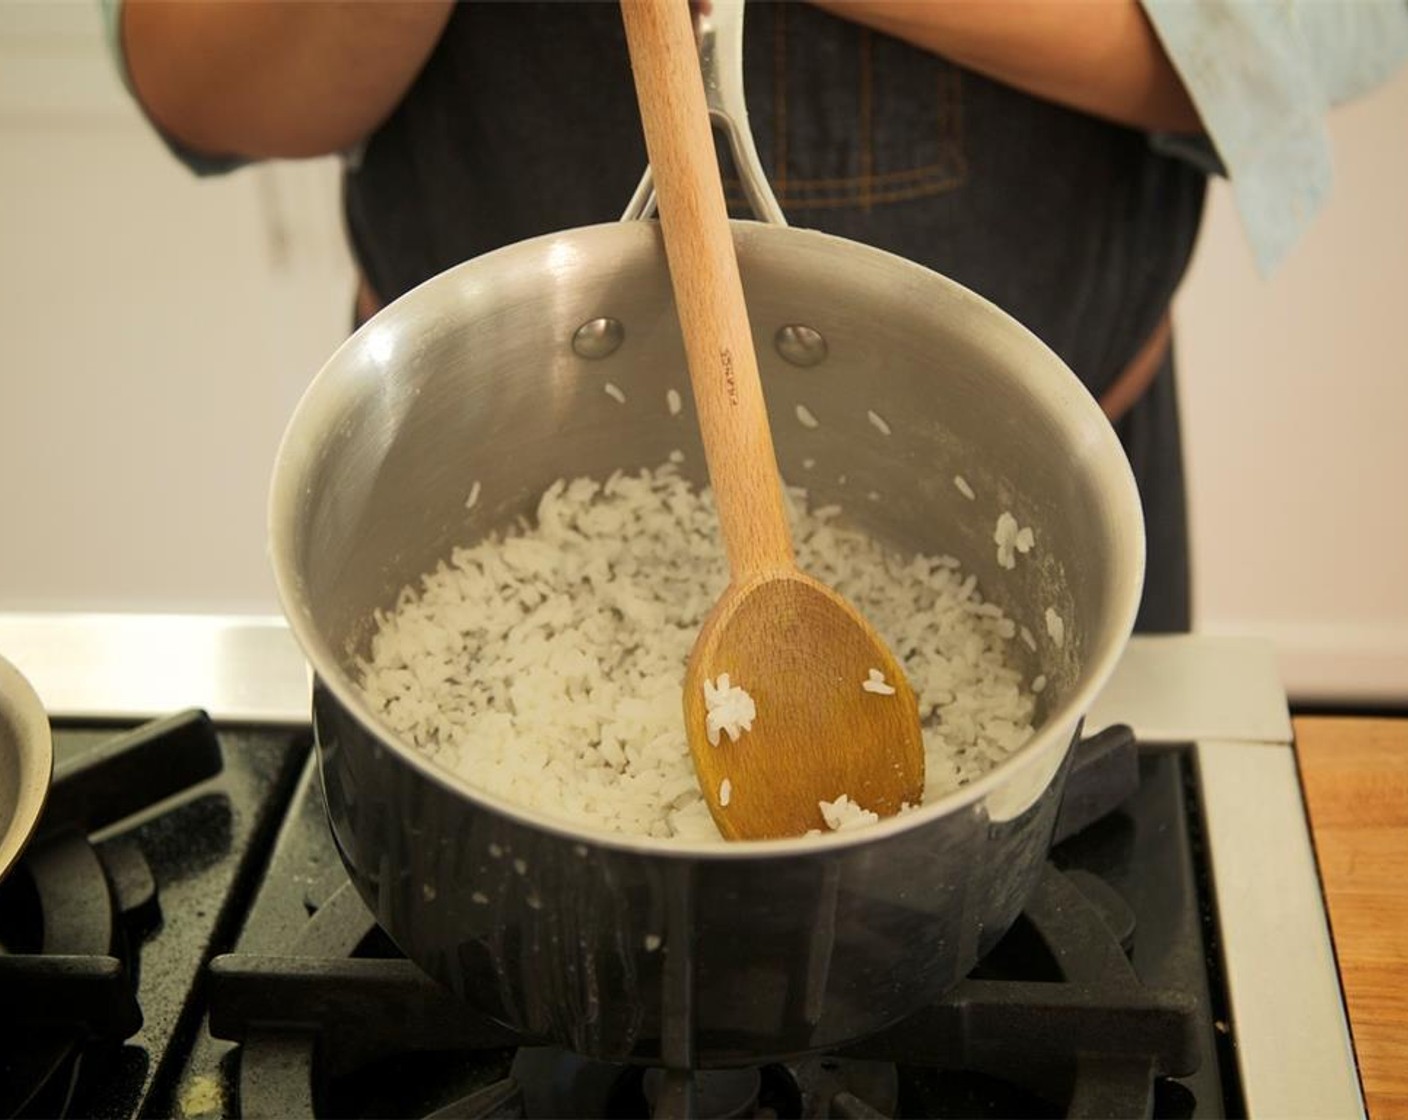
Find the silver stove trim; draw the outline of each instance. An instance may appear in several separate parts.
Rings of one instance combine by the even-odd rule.
[[[1267,642],[1252,638],[1191,635],[1153,635],[1133,637],[1111,678],[1087,714],[1086,728],[1090,733],[1116,722],[1130,724],[1141,741],[1153,743],[1192,742],[1202,740],[1291,743],[1292,731],[1285,690],[1280,679],[1273,647]]]
[[[146,719],[193,707],[204,708],[216,721],[228,723],[305,724],[310,720],[311,683],[306,663],[282,617],[151,614],[0,614],[0,652],[15,664],[40,696],[51,718]]]
[[[1239,1034],[1237,1053],[1250,1116],[1363,1116],[1364,1108],[1294,761],[1289,713],[1270,644],[1253,639],[1193,636],[1135,637],[1085,722],[1089,731],[1124,722],[1145,742],[1195,742],[1229,998]],[[275,617],[192,615],[0,613],[0,652],[30,680],[52,718],[141,719],[199,706],[223,723],[307,724],[310,711],[310,678],[306,663],[283,620]]]
[[[1202,741],[1195,746],[1200,792],[1230,1009],[1247,1115],[1287,1120],[1366,1115],[1293,749],[1289,745]]]

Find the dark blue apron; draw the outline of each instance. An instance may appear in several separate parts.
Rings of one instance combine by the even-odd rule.
[[[1138,628],[1150,631],[1187,630],[1190,614],[1185,494],[1171,348],[1165,342],[1169,303],[1187,265],[1200,220],[1206,180],[1200,170],[1152,150],[1146,136],[1034,98],[805,5],[758,3],[749,8],[745,44],[746,90],[759,155],[788,220],[906,256],[984,295],[1036,332],[1108,405],[1140,486],[1148,527],[1149,565]],[[542,233],[614,219],[635,187],[646,158],[619,12],[613,3],[460,4],[421,76],[346,177],[346,213],[354,249],[371,290],[386,301],[463,260]],[[738,187],[728,174],[732,210],[748,215]]]

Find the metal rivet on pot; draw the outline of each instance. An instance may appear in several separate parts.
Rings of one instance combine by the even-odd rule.
[[[573,335],[572,348],[579,356],[591,360],[602,359],[614,353],[624,341],[624,328],[620,321],[609,317],[600,317],[588,321],[580,326]]]
[[[796,366],[805,368],[817,365],[827,357],[828,349],[825,339],[818,331],[804,325],[793,324],[780,327],[774,338],[776,350],[788,362]]]

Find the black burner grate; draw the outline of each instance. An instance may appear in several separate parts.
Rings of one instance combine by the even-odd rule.
[[[1023,917],[973,974],[933,1006],[841,1053],[808,1056],[744,1070],[655,1070],[593,1062],[492,1023],[433,983],[390,945],[342,873],[328,833],[315,771],[309,766],[235,953],[215,958],[208,972],[208,1034],[188,1064],[184,1086],[221,1085],[221,1115],[266,1116],[937,1116],[1219,1116],[1236,1101],[1222,1093],[1197,916],[1201,905],[1188,834],[1184,749],[1177,747],[1137,750],[1123,729],[1084,741],[1073,763],[1074,789],[1097,792],[1071,801],[1058,829],[1062,838]]]
[[[143,1021],[136,994],[136,959],[130,947],[159,920],[155,880],[139,848],[116,839],[97,849],[88,837],[106,826],[140,812],[222,771],[222,756],[212,723],[203,712],[194,711],[147,724],[57,768],[36,838],[0,889],[0,1030],[0,1115],[57,1115],[67,1113],[87,1042],[118,1043],[136,1033]]]
[[[211,1030],[218,1036],[243,1041],[238,1092],[243,1116],[293,1115],[295,1106],[311,1115],[329,1099],[334,1083],[385,1053],[470,1054],[485,1053],[484,1069],[501,1064],[504,1047],[522,1046],[507,1076],[429,1110],[435,1116],[566,1115],[773,1116],[893,1116],[898,1096],[874,1070],[954,1070],[999,1077],[1068,1116],[1149,1115],[1156,1079],[1190,1073],[1199,1062],[1195,1029],[1199,1008],[1193,996],[1141,985],[1120,943],[1131,927],[1128,910],[1100,880],[1048,867],[1013,937],[1040,941],[1060,976],[1055,980],[967,979],[943,1000],[840,1055],[744,1071],[644,1071],[593,1063],[537,1044],[477,1015],[405,960],[305,957],[315,940],[351,952],[375,927],[349,886],[337,893],[309,926],[310,935],[287,957],[225,956],[211,964]],[[765,1079],[775,1085],[766,1112],[759,1102]]]

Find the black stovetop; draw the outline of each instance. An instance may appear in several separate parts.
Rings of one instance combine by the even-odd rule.
[[[200,996],[205,961],[236,937],[311,743],[307,730],[217,731],[203,713],[192,711],[129,730],[109,726],[55,725],[55,774],[37,835],[0,893],[0,1115],[118,1117],[171,1114],[170,1094],[203,1015]]]
[[[1192,751],[1177,747],[1140,749],[1138,789],[1117,808],[1058,845],[1026,914],[975,973],[938,1005],[845,1052],[744,1071],[710,1071],[690,1076],[600,1065],[542,1046],[514,1047],[510,1031],[477,1019],[400,958],[346,880],[328,828],[305,729],[214,729],[196,712],[113,743],[118,729],[59,725],[55,735],[60,772],[40,836],[0,893],[0,1018],[0,1114],[97,1117],[646,1115],[679,1103],[686,1083],[697,1115],[1020,1116],[1124,1114],[1132,1109],[1170,1117],[1237,1115],[1242,1109],[1225,1021],[1200,841]],[[89,931],[59,936],[56,958],[13,962],[39,949],[36,913],[79,923]],[[94,918],[93,883],[107,883],[112,915]],[[70,901],[54,885],[83,881],[87,902]]]

